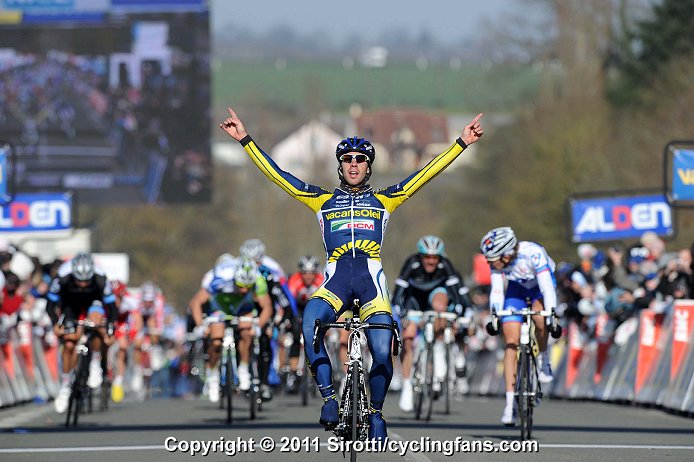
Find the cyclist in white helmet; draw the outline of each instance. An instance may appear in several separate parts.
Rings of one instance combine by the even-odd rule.
[[[258,266],[258,271],[266,280],[273,307],[273,319],[276,325],[286,316],[299,317],[295,300],[287,285],[287,279],[284,271],[277,261],[267,255],[264,243],[259,239],[248,239],[239,248],[241,256],[254,261]],[[278,356],[272,352],[280,350],[275,336],[269,336],[264,329],[260,341],[260,371],[262,380],[261,395],[264,400],[272,399],[272,393],[270,385],[275,386],[280,385]]]
[[[254,238],[255,239],[249,239],[243,242],[239,249],[240,255],[255,261],[263,273],[269,271],[276,275],[279,279],[286,278],[286,275],[280,264],[274,259],[266,254],[266,247],[262,241]]]
[[[209,327],[209,339],[208,350],[209,362],[206,373],[206,385],[209,401],[216,402],[220,399],[219,388],[220,378],[217,366],[219,359],[225,327],[223,321],[224,315],[242,316],[257,315],[261,326],[266,325],[271,318],[271,303],[265,280],[260,274],[255,263],[243,257],[237,260],[227,259],[222,261],[213,269],[212,278],[207,278],[203,283],[208,294],[209,308],[208,317],[221,321],[211,323]],[[249,325],[240,324],[238,347],[240,363],[238,368],[239,388],[244,391],[251,387],[251,379],[249,364],[251,341],[254,334]],[[191,304],[192,314],[197,326],[201,328],[203,320],[201,304]],[[256,311],[256,303],[260,309]]]
[[[527,241],[518,241],[513,230],[509,227],[500,227],[491,230],[481,239],[480,248],[491,268],[491,280],[490,307],[496,311],[524,309],[527,305],[526,298],[531,300],[533,310],[555,309],[557,304],[556,285],[554,275],[555,263],[549,256],[545,248],[536,243]],[[514,392],[516,368],[516,357],[520,336],[520,325],[522,318],[519,314],[501,317],[502,329],[505,340],[504,371],[506,389],[506,403],[501,420],[504,425],[514,425],[516,418]],[[547,383],[554,380],[547,352],[548,331],[543,317],[534,315],[535,332],[540,352],[538,359],[539,378],[541,382]],[[504,290],[504,278],[508,284]]]

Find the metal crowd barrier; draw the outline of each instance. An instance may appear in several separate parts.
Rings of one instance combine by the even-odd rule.
[[[625,321],[615,329],[610,329],[611,320],[604,314],[596,320],[595,335],[589,336],[575,323],[570,323],[563,338],[552,346],[552,362],[554,366],[555,380],[550,384],[549,395],[569,399],[588,399],[622,403],[635,403],[655,406],[685,414],[694,414],[694,300],[678,300],[658,312],[648,309]],[[471,393],[483,395],[501,395],[504,391],[502,357],[496,350],[471,353],[470,383]]]

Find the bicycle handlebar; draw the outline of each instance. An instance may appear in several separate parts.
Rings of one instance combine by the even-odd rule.
[[[206,317],[203,322],[204,326],[208,326],[211,324],[219,323],[223,323],[228,324],[232,326],[238,326],[238,324],[246,322],[251,323],[255,325],[259,325],[259,321],[257,317],[249,316],[240,316],[226,315],[218,317],[214,316]]]
[[[498,318],[502,316],[516,315],[525,316],[533,316],[538,315],[546,318],[551,316],[551,321],[548,327],[550,335],[554,338],[557,339],[561,337],[563,330],[562,326],[558,323],[557,318],[556,311],[554,307],[544,310],[534,310],[529,307],[517,310],[501,310],[497,312],[495,308],[491,308],[491,320],[486,326],[487,333],[493,336],[498,335],[500,331]]]
[[[507,309],[498,311],[492,310],[492,315],[501,316],[519,315],[524,316],[528,315],[532,316],[535,315],[539,315],[545,317],[554,316],[554,309],[544,310],[534,310],[527,308],[517,310],[513,310]]]
[[[314,353],[317,354],[319,351],[319,340],[328,328],[341,328],[347,330],[354,330],[361,331],[365,329],[380,329],[389,330],[395,335],[395,342],[392,349],[392,354],[396,356],[398,355],[401,347],[401,341],[398,326],[396,321],[393,321],[392,324],[380,323],[363,323],[360,321],[352,318],[342,322],[334,322],[326,323],[322,322],[318,319],[315,320],[313,341],[312,341]]]
[[[107,327],[105,322],[98,324],[88,319],[82,319],[84,320],[70,321],[64,331],[65,335],[66,334],[74,333],[78,327],[83,327],[88,330],[94,329],[102,327]]]
[[[456,324],[462,328],[468,327],[470,323],[469,319],[456,313],[446,312],[438,312],[431,310],[424,311],[424,312],[416,310],[409,310],[406,315],[407,320],[418,322],[424,319],[444,319]]]

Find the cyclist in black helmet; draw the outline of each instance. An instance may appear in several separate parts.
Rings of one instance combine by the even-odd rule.
[[[96,268],[91,253],[79,253],[59,270],[58,277],[52,281],[47,297],[48,301],[46,310],[54,325],[56,335],[61,338],[63,344],[62,361],[61,387],[55,402],[55,409],[59,414],[66,411],[70,394],[70,373],[75,366],[75,346],[82,335],[82,327],[74,329],[75,321],[87,318],[99,326],[106,317],[108,321],[107,329],[99,328],[100,335],[109,345],[113,342],[114,324],[118,313],[115,303],[116,299],[110,282],[103,273]],[[101,339],[97,338],[91,347],[94,352],[88,383],[91,388],[97,388],[101,383],[101,378],[98,354],[101,348]]]
[[[364,322],[392,323],[392,315],[386,280],[381,263],[380,253],[386,226],[391,213],[455,160],[467,146],[479,140],[483,133],[479,120],[483,114],[477,115],[463,130],[459,138],[446,150],[434,158],[422,169],[412,174],[396,185],[375,190],[368,184],[375,156],[375,149],[369,141],[358,137],[347,138],[338,144],[335,153],[340,186],[332,191],[309,184],[280,169],[273,159],[260,149],[246,131],[241,121],[230,107],[228,116],[219,126],[231,137],[240,142],[251,159],[262,172],[291,196],[308,206],[319,220],[327,256],[326,279],[322,285],[311,297],[306,306],[302,326],[304,339],[312,339],[315,320],[333,322],[341,315],[353,307],[353,300],[359,299],[360,313],[353,313]],[[366,334],[373,361],[369,376],[370,402],[369,439],[383,439],[387,437],[386,424],[382,414],[383,403],[393,374],[391,354],[392,334],[389,330],[373,329]],[[314,353],[310,340],[304,343],[306,356],[324,401],[319,422],[331,430],[338,422],[338,405],[332,379],[332,368],[324,343],[320,342],[319,354]]]

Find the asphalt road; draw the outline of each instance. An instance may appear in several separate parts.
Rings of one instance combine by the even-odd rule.
[[[225,424],[223,411],[202,399],[184,400],[163,399],[140,402],[127,400],[105,412],[95,412],[82,417],[78,429],[64,429],[64,416],[56,415],[51,404],[21,406],[0,411],[0,461],[139,461],[224,460],[265,461],[344,461],[335,439],[317,425],[320,403],[314,397],[308,407],[302,407],[295,396],[279,396],[265,406],[258,419],[250,422],[243,399],[236,400],[235,420],[230,427]],[[451,415],[443,415],[442,403],[436,402],[430,423],[421,422],[397,409],[397,394],[389,394],[385,409],[392,445],[383,453],[363,453],[359,460],[389,461],[402,460],[410,461],[489,460],[537,461],[610,460],[634,462],[656,460],[679,461],[694,461],[694,419],[668,414],[660,410],[622,405],[575,401],[545,400],[536,412],[535,436],[539,449],[533,452],[501,453],[507,444],[518,444],[519,430],[498,424],[504,401],[496,398],[469,397],[453,403]],[[205,456],[165,450],[165,445],[177,447],[194,441],[223,442],[226,446]],[[413,441],[431,445],[423,451],[410,445],[403,457],[396,453]],[[269,437],[276,446],[270,453],[261,450],[261,439]],[[485,444],[492,452],[465,452]],[[302,446],[301,450],[292,450],[292,444]]]

